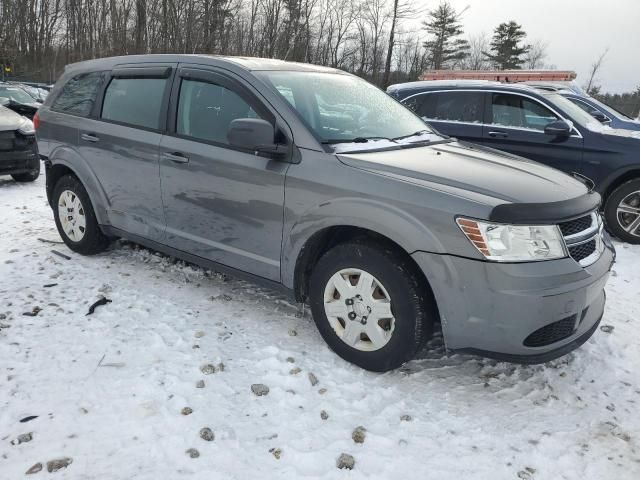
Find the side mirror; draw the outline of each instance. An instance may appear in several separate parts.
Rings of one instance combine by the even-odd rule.
[[[257,151],[263,153],[267,153],[274,157],[280,157],[285,155],[287,150],[286,146],[275,143],[275,130],[272,124],[262,119],[244,118],[231,121],[227,133],[227,139],[231,145]]]
[[[6,97],[0,97],[0,105],[5,107],[9,105],[10,103],[10,99]]]
[[[572,130],[572,126],[567,123],[566,121],[562,120],[557,120],[546,125],[544,129],[544,133],[548,135],[557,136],[570,136]]]
[[[42,104],[45,102],[40,98],[37,98],[35,99],[37,103]]]
[[[590,115],[600,122],[604,124],[605,123],[610,123],[611,119],[603,113],[595,109],[590,112]]]

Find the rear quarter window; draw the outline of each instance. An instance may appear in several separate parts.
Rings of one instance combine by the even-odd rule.
[[[106,77],[106,72],[92,72],[78,75],[73,77],[63,86],[62,90],[52,103],[50,108],[54,111],[85,117],[88,117],[91,113],[98,93]]]

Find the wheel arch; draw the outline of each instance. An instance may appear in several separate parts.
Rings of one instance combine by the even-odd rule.
[[[308,298],[309,279],[313,268],[324,253],[337,245],[349,242],[364,242],[368,244],[374,243],[402,254],[412,267],[419,281],[430,295],[435,299],[431,285],[423,272],[407,250],[391,238],[368,228],[354,225],[341,224],[329,226],[316,231],[305,241],[296,258],[293,273],[293,288],[296,300],[303,302]]]
[[[609,177],[604,183],[604,187],[602,188],[603,206],[607,199],[613,192],[617,188],[623,184],[629,181],[636,179],[640,179],[640,167],[633,167],[621,172],[616,172]]]
[[[47,159],[46,178],[46,191],[49,204],[52,205],[53,200],[52,197],[56,184],[64,175],[69,174],[75,176],[84,186],[90,199],[97,219],[99,224],[105,225],[110,223],[108,218],[107,209],[110,204],[107,196],[99,182],[95,174],[84,159],[73,149],[66,147],[62,147],[53,151],[51,156]]]

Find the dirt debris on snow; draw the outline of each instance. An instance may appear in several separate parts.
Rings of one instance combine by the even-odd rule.
[[[46,462],[48,473],[52,473],[65,468],[72,464],[73,461],[72,458],[67,457],[58,458]]]
[[[203,427],[199,432],[200,438],[201,438],[206,441],[212,442],[215,438],[214,432],[208,427]]]
[[[355,465],[355,460],[353,456],[349,454],[343,453],[339,455],[336,461],[336,465],[338,469],[345,469],[352,470]]]
[[[269,392],[269,387],[263,384],[252,384],[251,387],[251,391],[257,396],[264,396],[268,394]]]

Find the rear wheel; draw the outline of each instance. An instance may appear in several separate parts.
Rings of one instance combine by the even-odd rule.
[[[11,175],[14,180],[18,182],[33,182],[39,177],[40,173],[40,163],[38,160],[36,167],[33,169],[31,171],[19,174],[13,174]]]
[[[59,179],[54,189],[53,198],[53,206],[55,222],[60,235],[67,246],[73,251],[87,255],[98,253],[105,250],[109,244],[109,240],[100,229],[88,195],[82,183],[73,175],[65,175]]]
[[[615,236],[624,241],[635,244],[640,244],[640,179],[634,179],[623,184],[614,190],[608,198],[605,204],[605,218],[608,228]]]
[[[363,368],[374,371],[385,371],[393,369],[412,359],[423,346],[430,335],[433,322],[437,316],[435,304],[426,287],[420,280],[416,268],[406,255],[384,245],[357,243],[337,245],[321,257],[311,274],[309,297],[314,320],[325,341],[342,358]]]

